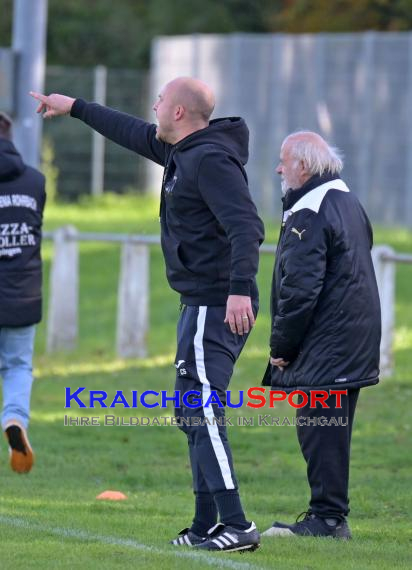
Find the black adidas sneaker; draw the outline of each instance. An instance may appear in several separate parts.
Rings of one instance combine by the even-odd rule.
[[[329,537],[347,540],[351,538],[351,532],[346,520],[340,520],[332,518],[324,519],[311,512],[306,512],[303,520],[299,521],[300,515],[294,524],[289,525],[284,523],[274,522],[272,526],[262,534],[262,536],[279,537],[301,536],[324,537]]]
[[[206,540],[197,545],[197,549],[212,551],[222,551],[226,552],[231,551],[239,551],[243,552],[256,550],[260,544],[260,535],[253,521],[247,530],[241,530],[219,523],[213,527],[208,532],[208,536]]]
[[[193,532],[188,528],[186,528],[180,531],[176,539],[170,541],[170,544],[177,546],[186,546],[191,547],[196,546],[200,544],[207,539],[198,535]]]

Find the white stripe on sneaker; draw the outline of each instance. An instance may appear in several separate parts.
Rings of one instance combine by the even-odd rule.
[[[223,549],[224,548],[224,544],[217,538],[213,539],[212,538],[212,542],[217,545],[220,549]]]
[[[219,535],[219,540],[221,540],[225,545],[229,546],[233,543],[230,541],[222,535],[220,537]]]
[[[251,532],[257,528],[255,523],[252,520],[251,525],[248,529],[247,529],[243,532],[247,533]]]
[[[224,525],[221,523],[219,522],[217,523],[207,531],[208,536],[209,535],[213,534],[216,529],[220,527],[221,527],[223,531]]]
[[[183,538],[185,542],[188,546],[192,546],[192,545],[189,539],[187,534],[186,533],[183,537]]]
[[[199,378],[203,386],[202,391],[202,399],[204,414],[209,421],[207,427],[213,448],[219,465],[226,489],[233,489],[235,488],[227,455],[219,434],[219,431],[214,419],[214,414],[212,406],[204,407],[211,394],[210,385],[206,375],[204,356],[203,340],[207,308],[206,306],[199,306],[199,312],[197,320],[197,330],[194,339],[194,343],[196,367]]]
[[[225,536],[230,539],[233,543],[237,544],[239,542],[237,538],[233,535],[227,532],[225,532],[223,536]]]

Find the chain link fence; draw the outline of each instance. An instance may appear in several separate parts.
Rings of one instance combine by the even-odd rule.
[[[80,194],[90,194],[92,165],[92,131],[79,121],[67,119],[63,117],[44,122],[44,140],[50,142],[54,151],[54,164],[58,170],[58,179],[57,184],[59,196],[69,200],[75,200]],[[128,69],[107,69],[106,105],[134,115],[143,116],[147,114],[148,73],[144,71],[136,71]],[[104,160],[104,190],[118,192],[122,192],[132,189],[142,191],[144,187],[144,160],[137,155],[109,141],[106,141]],[[81,97],[90,101],[94,100],[95,88],[95,77],[94,68],[83,68],[48,66],[46,77],[46,93],[61,93],[76,97]]]

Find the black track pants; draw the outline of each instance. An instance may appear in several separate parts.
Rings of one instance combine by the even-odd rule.
[[[225,416],[225,408],[217,405],[205,406],[210,395],[216,391],[222,404],[226,404],[226,393],[233,371],[234,365],[242,350],[248,335],[234,335],[224,322],[226,306],[184,306],[178,324],[177,332],[178,342],[176,358],[177,377],[175,389],[183,393],[193,390],[200,392],[200,400],[196,408],[183,407],[175,409],[176,417],[188,419],[191,425],[185,425],[181,428],[187,434],[193,478],[194,492],[216,493],[237,488],[237,483],[234,471],[231,452],[227,436],[227,428],[222,424]],[[202,425],[192,425],[198,420]],[[256,316],[257,303],[253,308]]]
[[[326,401],[330,408],[322,408],[319,401],[314,409],[310,409],[310,402],[305,406],[297,410],[297,418],[302,417],[301,423],[308,423],[308,418],[324,423],[329,422],[331,418],[342,418],[342,422],[348,425],[297,425],[297,433],[302,453],[307,464],[307,475],[311,490],[310,511],[325,518],[341,518],[349,514],[349,500],[348,493],[349,477],[350,447],[354,415],[360,389],[348,390],[348,396],[342,396],[342,408],[335,408],[336,401],[335,396],[330,396]]]

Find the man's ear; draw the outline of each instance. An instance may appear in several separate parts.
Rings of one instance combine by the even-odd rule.
[[[309,174],[309,171],[306,165],[303,160],[300,160],[299,162],[300,172],[301,174],[306,176],[307,175]]]
[[[183,118],[185,111],[184,107],[182,105],[178,105],[175,109],[175,114],[174,112],[175,118],[174,116],[175,120],[180,120]]]

